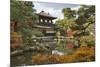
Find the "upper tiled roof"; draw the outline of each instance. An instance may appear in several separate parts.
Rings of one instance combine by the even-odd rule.
[[[42,11],[39,13],[37,14],[39,15],[51,18],[56,19],[58,17],[54,17],[48,13],[47,13],[43,11]]]

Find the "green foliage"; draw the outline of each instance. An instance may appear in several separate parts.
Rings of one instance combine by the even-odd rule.
[[[32,19],[34,19],[34,12],[37,10],[33,9],[34,4],[33,6],[32,2],[26,1],[21,1],[11,0],[11,5],[10,3],[11,9],[11,20],[14,20],[19,22],[23,22],[28,21]]]
[[[95,46],[95,37],[91,35],[87,35],[89,36],[84,36],[80,37],[80,44],[83,45],[85,44],[87,46]]]
[[[41,31],[37,29],[33,29],[33,35],[37,36],[37,37],[45,35],[41,32]]]
[[[87,30],[91,33],[92,33],[93,36],[95,33],[95,24],[90,24],[86,30]]]
[[[93,24],[95,22],[95,6],[85,6],[85,5],[83,5],[78,9],[78,11],[75,11],[75,10],[71,10],[71,8],[64,8],[62,11],[64,15],[65,18],[61,20],[58,20],[56,23],[58,27],[60,28],[61,30],[65,30],[68,29],[69,26],[71,29],[74,29],[74,30],[79,30],[83,32],[84,31],[85,34],[85,30],[87,29],[90,24]],[[76,16],[78,16],[77,19]],[[82,30],[84,30],[82,31]]]
[[[61,32],[63,30],[65,33],[68,29],[69,27],[70,29],[75,31],[74,35],[77,39],[77,37],[80,38],[81,38],[81,42],[78,44],[86,43],[87,45],[91,45],[90,46],[95,44],[95,39],[94,35],[95,29],[94,27],[95,23],[95,6],[93,5],[88,6],[90,5],[86,6],[87,5],[81,5],[81,6],[77,11],[73,10],[70,9],[72,8],[64,8],[62,11],[64,15],[64,19],[63,19],[56,21],[56,24],[60,30]]]
[[[84,16],[87,18],[88,18],[92,15],[95,15],[95,6],[94,5],[90,5],[86,6],[87,5],[81,5],[81,7],[79,8],[77,13],[79,14],[77,15]]]
[[[85,22],[86,24],[87,18],[83,16],[79,16],[77,20],[76,18],[76,21],[77,25],[83,25]]]
[[[89,27],[90,25],[95,23],[95,6],[84,6],[84,5],[80,7],[77,13],[78,13],[79,17],[76,19],[76,26],[74,26],[75,29],[80,31],[81,33],[79,35],[83,35],[88,33],[92,31],[89,31]],[[92,26],[93,29],[94,27]],[[76,27],[76,28],[75,27]],[[88,30],[87,29],[88,29]],[[78,35],[77,35],[78,36]]]
[[[42,33],[37,30],[36,30],[33,28],[31,27],[33,27],[35,22],[36,22],[38,18],[35,13],[37,11],[32,7],[34,7],[33,3],[30,1],[21,1],[11,0],[11,5],[10,3],[11,9],[11,20],[12,20],[17,22],[19,26],[17,28],[17,32],[21,34],[22,34],[23,42],[26,43],[30,43],[32,39],[31,40],[32,35],[36,35],[40,36]]]
[[[69,19],[72,18],[76,17],[76,13],[75,10],[71,10],[71,8],[63,8],[62,12],[64,15],[64,17]]]
[[[74,26],[75,24],[75,20],[73,19],[64,19],[56,21],[56,24],[60,30],[67,31],[68,28]]]

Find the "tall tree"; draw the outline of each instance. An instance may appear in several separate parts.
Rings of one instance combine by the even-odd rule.
[[[69,18],[67,19],[74,18],[76,17],[76,11],[75,10],[71,10],[71,8],[63,8],[62,13],[64,14],[64,18]]]
[[[34,4],[30,1],[21,1],[11,0],[11,5],[10,3],[11,9],[11,21],[12,19],[15,23],[15,20],[19,25],[17,28],[17,33],[23,34],[22,35],[24,43],[25,42],[26,42],[31,39],[31,38],[34,33],[34,28],[33,30],[32,26],[29,25],[34,25],[35,20],[36,22],[37,17],[35,13],[37,11],[33,8],[34,6]]]
[[[94,39],[94,36],[89,35],[92,34],[94,35],[94,32],[95,28],[94,30],[95,20],[95,6],[94,5],[90,5],[86,6],[87,5],[81,5],[81,7],[77,10],[79,11],[71,10],[71,8],[64,8],[62,11],[64,15],[64,19],[60,20],[59,19],[56,23],[58,27],[62,30],[66,31],[68,28],[68,27],[73,30],[75,31],[74,35],[76,38],[76,39],[80,40],[78,39],[82,37],[83,39],[81,40],[83,40],[85,36],[85,39],[87,37],[91,39],[92,37],[93,39],[93,40],[91,40],[93,43],[94,46],[94,41],[93,42]],[[88,39],[87,41],[89,41]]]
[[[11,0],[11,5],[10,3],[11,9],[11,19],[15,20],[19,22],[23,22],[27,21],[31,19],[35,19],[34,14],[36,11],[37,10],[33,9],[34,5],[33,6],[32,2],[28,1],[20,1],[16,0],[18,1],[14,0]]]
[[[69,27],[70,29],[73,25],[74,27],[75,21],[74,19],[63,19],[61,20],[56,21],[56,24],[59,29],[66,32]]]
[[[85,30],[92,24],[95,24],[95,6],[86,6],[82,5],[79,9],[77,13],[78,14],[78,18],[76,20],[76,26],[73,27],[73,29],[75,29],[79,31],[80,31],[80,35],[83,34],[87,33],[88,32],[89,34],[89,31]],[[79,32],[78,33],[79,35]]]
[[[73,25],[74,27],[76,15],[76,11],[71,9],[72,8],[64,8],[63,7],[62,12],[64,15],[64,19],[56,21],[57,27],[59,27],[59,29],[65,33],[66,33],[67,29],[72,27]]]

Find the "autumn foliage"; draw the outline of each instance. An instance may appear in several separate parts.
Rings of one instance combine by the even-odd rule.
[[[47,64],[51,63],[49,64],[54,63],[66,63],[79,62],[85,62],[94,61],[95,59],[95,52],[94,47],[81,47],[77,49],[73,54],[69,55],[61,55],[63,56],[57,55],[51,55],[43,54],[45,55],[40,54],[33,56],[32,57],[32,63],[35,64],[45,64],[49,63]]]
[[[22,39],[21,35],[16,32],[11,32],[11,47],[12,49],[15,48],[13,49],[18,48],[20,47],[22,43]]]

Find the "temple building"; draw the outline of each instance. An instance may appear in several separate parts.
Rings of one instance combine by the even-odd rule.
[[[55,25],[53,21],[53,20],[57,18],[58,17],[54,17],[49,14],[50,13],[44,13],[46,12],[42,11],[41,12],[37,14],[38,18],[37,25],[36,23],[35,28],[37,28],[42,31],[45,36],[51,36],[55,34]]]
[[[43,33],[44,36],[54,36],[56,32],[55,29],[55,25],[53,21],[53,20],[57,18],[58,17],[54,17],[49,14],[50,13],[46,13],[43,11],[39,12],[41,13],[36,14],[38,17],[39,18],[35,21],[28,22],[28,23],[30,27],[34,27],[34,29],[38,29],[39,31]],[[22,35],[18,33],[18,30],[17,30],[20,25],[21,24],[16,21],[12,20],[11,21],[11,29],[10,27],[11,31],[11,48],[14,48],[22,46],[19,44],[22,44],[23,40],[22,42]],[[30,23],[35,22],[37,23],[34,23],[34,25]]]

